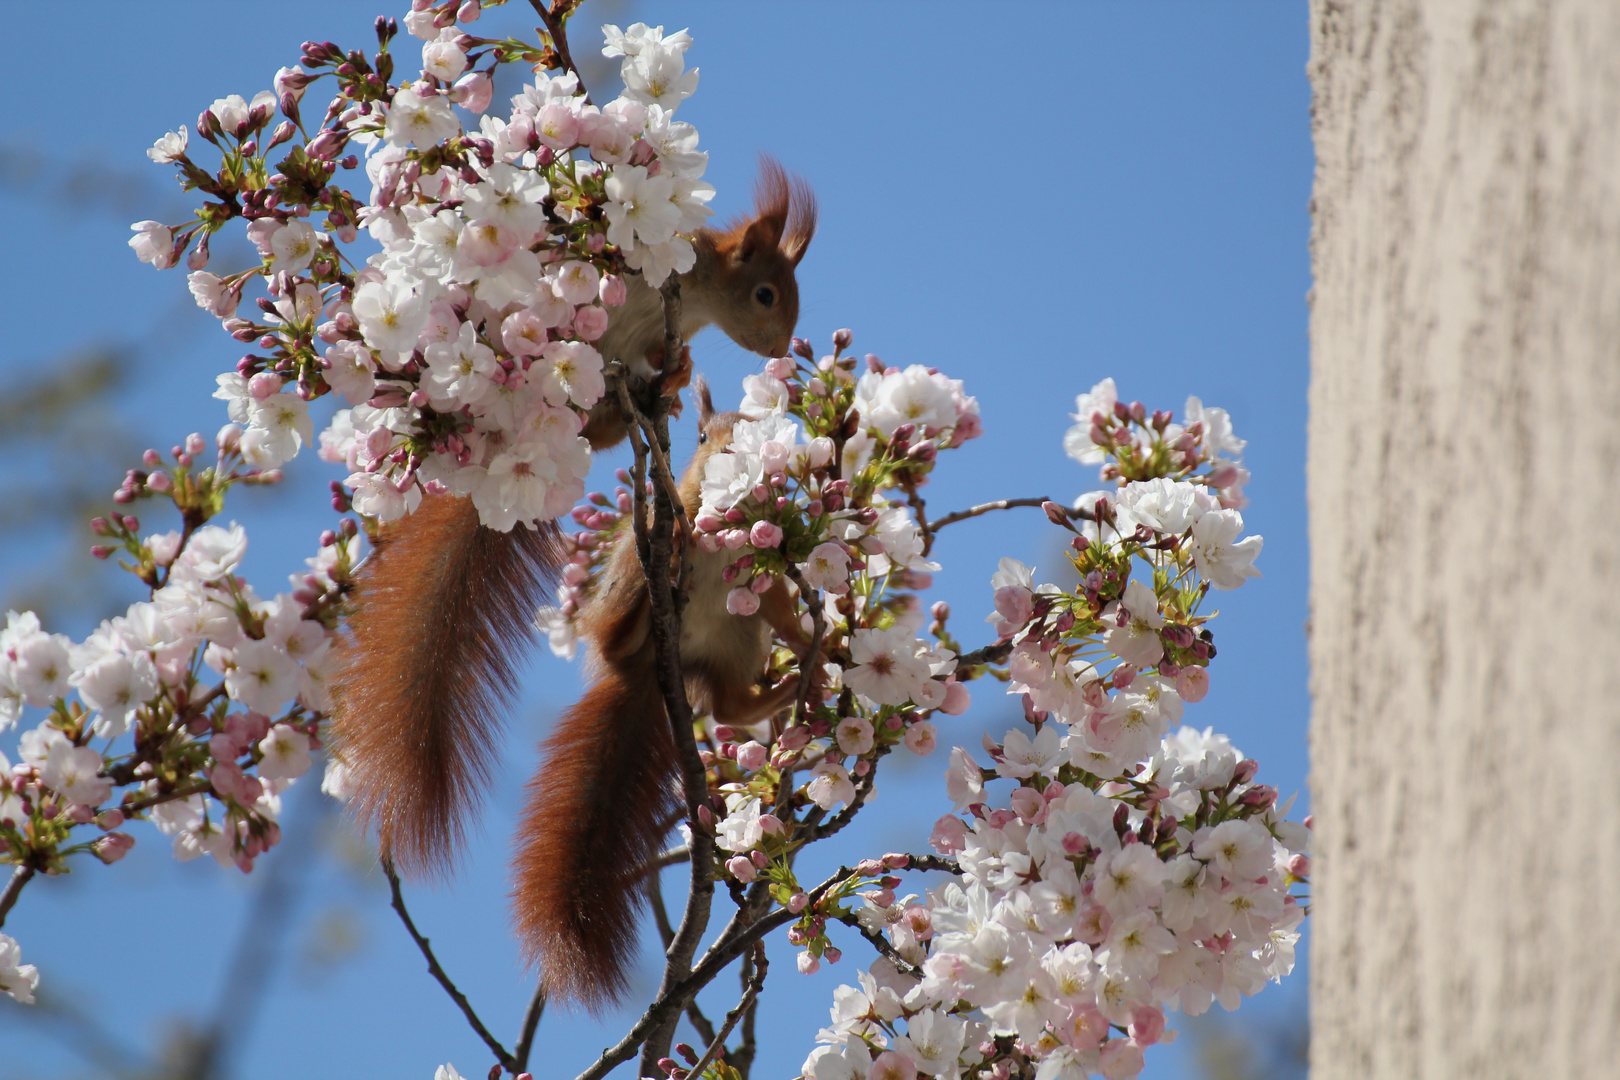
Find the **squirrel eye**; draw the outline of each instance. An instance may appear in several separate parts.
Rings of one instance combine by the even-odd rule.
[[[772,306],[775,300],[775,294],[773,289],[768,286],[760,286],[756,291],[754,295],[756,301],[764,307],[768,308]]]
[[[708,440],[708,433],[704,430],[700,430],[698,434],[698,442],[700,445],[705,444]]]

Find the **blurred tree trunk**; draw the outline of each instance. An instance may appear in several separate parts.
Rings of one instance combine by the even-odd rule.
[[[1309,498],[1312,536],[1313,792],[1317,834],[1312,970],[1313,1071],[1316,1078],[1568,1078],[1620,1076],[1620,468],[1620,0],[1311,0],[1313,127],[1318,162],[1313,203]]]

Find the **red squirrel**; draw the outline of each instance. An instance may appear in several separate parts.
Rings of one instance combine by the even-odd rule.
[[[530,782],[519,825],[511,900],[515,925],[527,959],[540,962],[547,997],[598,1006],[619,996],[635,953],[637,913],[649,883],[649,867],[683,802],[674,737],[658,683],[649,596],[632,529],[624,528],[579,617],[580,632],[590,645],[592,684],[581,701],[561,717],[545,744],[546,763]],[[733,553],[693,550],[679,648],[688,693],[696,709],[733,728],[751,725],[790,705],[800,685],[797,673],[768,688],[761,685],[773,631],[803,658],[810,646],[795,616],[795,604],[781,578],[761,596],[760,610],[750,617],[729,614],[725,600],[732,587],[721,576]],[[689,520],[699,509],[704,468],[710,456],[727,448],[738,413],[715,414],[706,387],[699,381],[700,445],[679,487]]]
[[[533,615],[564,564],[556,523],[502,533],[483,527],[469,498],[431,494],[412,514],[383,528],[374,553],[359,570],[336,688],[332,734],[353,781],[352,811],[363,824],[376,824],[383,855],[409,874],[447,872],[455,860],[467,818],[487,785],[496,749],[498,714],[515,692],[514,653],[533,638]],[[799,310],[795,271],[814,233],[817,207],[808,187],[765,158],[750,217],[694,234],[695,266],[680,277],[683,341],[712,322],[745,347],[767,356],[786,355]],[[608,329],[596,345],[606,360],[621,359],[637,374],[650,376],[663,359],[664,324],[661,296],[637,275],[627,279],[627,301],[611,311]],[[592,410],[582,433],[598,451],[622,441],[628,429],[616,401],[608,394]],[[677,393],[691,369],[683,356],[661,375],[663,393]]]

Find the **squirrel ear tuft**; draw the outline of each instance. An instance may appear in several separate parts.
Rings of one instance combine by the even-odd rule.
[[[801,260],[814,234],[818,216],[817,202],[812,189],[802,178],[786,171],[780,163],[768,155],[761,154],[755,190],[755,206],[756,220],[771,218],[778,223],[773,244],[796,266]]]
[[[780,252],[796,266],[802,258],[816,229],[817,205],[813,191],[803,179],[789,173],[771,157],[762,154],[754,192],[754,208],[750,217],[732,222],[712,234],[715,249],[736,264],[747,263],[757,254]]]
[[[706,427],[708,423],[715,415],[715,411],[709,386],[703,376],[697,376],[693,381],[693,388],[699,404],[699,422],[700,428]]]

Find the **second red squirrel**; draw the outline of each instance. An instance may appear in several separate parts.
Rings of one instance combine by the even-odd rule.
[[[564,563],[555,523],[501,533],[482,526],[469,498],[428,495],[414,513],[383,528],[376,550],[359,571],[335,695],[333,734],[352,781],[351,807],[361,822],[377,826],[383,854],[409,873],[444,872],[454,863],[467,817],[487,785],[496,749],[497,719],[515,689],[514,653],[533,639],[532,616]],[[702,229],[693,237],[696,265],[681,277],[682,340],[715,323],[741,345],[767,356],[786,355],[799,310],[795,271],[815,231],[816,203],[808,188],[769,160],[763,161],[753,214],[722,229]],[[609,327],[597,345],[606,360],[619,359],[644,378],[663,366],[664,393],[677,393],[690,371],[682,357],[665,366],[663,309],[659,293],[637,277],[629,278],[626,303],[610,311]],[[615,401],[606,396],[591,412],[582,433],[598,450],[624,439],[628,427]]]
[[[590,645],[593,682],[581,701],[561,717],[545,744],[546,762],[530,783],[519,825],[512,897],[514,921],[527,958],[539,961],[547,997],[600,1005],[618,996],[635,953],[637,913],[649,883],[649,868],[682,805],[678,761],[667,711],[659,689],[649,595],[631,529],[624,528],[579,618],[580,632]],[[728,613],[725,600],[732,587],[722,576],[732,554],[693,549],[679,647],[689,698],[718,723],[742,728],[787,707],[800,687],[797,673],[768,688],[760,685],[774,633],[803,657],[810,647],[795,615],[795,604],[781,578],[762,595],[759,611],[747,617]],[[715,414],[706,387],[698,384],[702,440],[679,488],[689,520],[698,513],[705,465],[728,446],[738,413]]]

